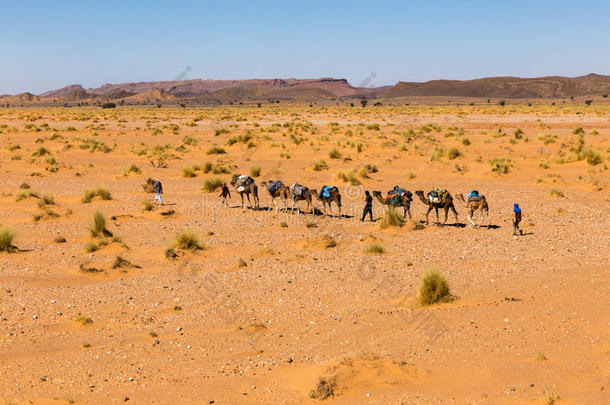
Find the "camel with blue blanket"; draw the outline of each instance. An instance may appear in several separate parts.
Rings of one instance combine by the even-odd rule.
[[[324,215],[327,215],[326,206],[328,206],[328,210],[332,216],[332,203],[335,203],[338,207],[339,212],[338,215],[341,216],[341,207],[342,209],[341,200],[341,196],[337,187],[333,186],[323,186],[319,194],[315,189],[311,189],[311,194],[315,196],[323,205]]]
[[[488,223],[487,225],[488,229],[490,225],[489,211],[489,207],[487,202],[485,196],[480,194],[477,190],[473,190],[467,194],[465,198],[463,194],[457,194],[456,198],[461,201],[465,204],[468,211],[468,215],[467,217],[472,227],[482,226],[484,219],[485,215]],[[482,224],[478,225],[473,221],[474,214],[477,210],[480,211],[481,223]]]

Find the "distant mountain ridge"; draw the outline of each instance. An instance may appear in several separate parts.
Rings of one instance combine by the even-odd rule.
[[[0,96],[0,103],[14,105],[47,104],[82,104],[86,105],[103,103],[108,101],[131,104],[163,104],[174,103],[218,104],[269,101],[310,102],[343,99],[371,98],[388,99],[416,97],[513,98],[559,98],[610,94],[610,76],[591,74],[573,78],[557,76],[533,78],[503,77],[493,77],[470,80],[434,80],[426,82],[399,82],[395,85],[372,88],[354,87],[345,79],[326,78],[312,79],[270,79],[224,80],[198,79],[175,81],[138,82],[115,84],[105,84],[97,88],[85,89],[81,84],[74,84],[55,90],[51,90],[38,95],[28,93]]]

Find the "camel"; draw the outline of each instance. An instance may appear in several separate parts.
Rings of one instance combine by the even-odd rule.
[[[485,196],[481,195],[473,199],[467,201],[463,194],[457,194],[456,197],[459,200],[463,202],[468,210],[468,220],[471,224],[471,227],[482,226],[484,215],[487,217],[487,227],[489,228],[490,224],[489,213],[489,208]],[[477,225],[473,220],[473,216],[475,211],[480,210],[481,221],[481,225]]]
[[[412,199],[412,195],[409,191],[405,195],[400,197],[396,204],[392,203],[394,207],[402,206],[404,209],[403,217],[406,218],[408,213],[409,219],[411,219],[410,206]],[[382,197],[382,193],[379,191],[373,191],[373,196],[375,196],[382,205],[390,205],[390,199]]]
[[[294,195],[294,191],[296,184],[291,185],[289,190],[292,201],[292,211],[296,207],[300,214],[300,210],[298,207],[298,201],[306,201],[307,205],[305,212],[306,213],[313,207],[312,202],[312,191],[306,187],[301,185],[303,188],[302,195]],[[315,195],[315,189],[314,192]]]
[[[316,189],[310,189],[311,194],[315,196],[318,200],[322,202],[325,216],[327,213],[326,208],[327,204],[330,212],[332,215],[332,208],[331,204],[334,202],[338,206],[339,212],[339,216],[341,216],[341,207],[342,209],[341,200],[341,196],[337,187],[330,187],[329,190],[330,197],[320,196]]]
[[[453,198],[448,194],[445,199],[444,203],[440,202],[436,203],[431,202],[425,195],[424,197],[424,192],[418,189],[415,193],[420,199],[428,208],[426,215],[426,224],[429,224],[429,219],[428,221],[429,214],[432,209],[435,209],[437,220],[437,224],[441,225],[440,224],[438,213],[438,208],[443,208],[445,213],[445,217],[444,221],[442,225],[445,225],[448,215],[448,211],[451,209],[455,216],[456,220],[456,224],[458,224],[458,216],[457,212],[453,203]]]
[[[237,192],[240,194],[242,203],[242,210],[244,207],[244,193],[247,198],[251,208],[260,208],[259,207],[258,187],[253,180],[249,185],[243,185],[237,186],[238,180],[243,177],[239,174],[234,174],[231,179],[230,184],[235,187]],[[254,207],[250,199],[250,194],[254,195],[253,196],[253,200],[256,206]],[[242,176],[245,177],[249,176]]]
[[[291,191],[284,184],[280,182],[277,187],[272,193],[267,187],[267,182],[261,182],[261,186],[265,187],[269,193],[270,196],[275,207],[277,213],[279,210],[279,205],[275,199],[282,199],[284,203],[284,209],[287,210],[287,205],[288,193]]]

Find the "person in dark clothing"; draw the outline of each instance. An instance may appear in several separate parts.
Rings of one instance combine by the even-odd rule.
[[[372,214],[373,199],[369,191],[367,191],[369,190],[365,191],[365,206],[363,212],[363,214],[361,219],[362,223],[364,221],[367,214],[369,215],[371,223],[372,221],[373,223],[373,212]]]
[[[163,193],[163,188],[160,179],[156,179],[154,186],[155,197],[153,205],[157,205],[156,204],[158,200],[161,204],[162,205],[164,205],[164,203],[161,196]]]
[[[521,236],[522,234],[523,236],[523,232],[519,227],[519,223],[521,222],[522,218],[522,213],[520,208],[518,204],[515,203],[513,213],[514,213],[513,218],[513,235],[517,235],[517,230]]]
[[[230,190],[226,184],[227,183],[223,183],[221,192],[220,196],[222,199],[220,206],[227,205],[228,207],[227,198],[231,198]]]

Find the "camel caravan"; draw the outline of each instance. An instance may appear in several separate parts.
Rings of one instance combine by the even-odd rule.
[[[336,216],[341,216],[342,205],[340,192],[338,187],[325,185],[318,191],[297,183],[288,186],[279,180],[268,180],[260,183],[268,192],[276,212],[279,212],[282,206],[284,211],[315,214],[314,199],[322,203],[322,214],[325,216],[333,214],[333,204],[337,207]],[[449,211],[453,213],[457,224],[459,224],[457,211],[454,204],[455,200],[448,191],[440,188],[436,188],[425,194],[421,189],[413,192],[427,208],[425,224],[429,224],[429,214],[434,209],[436,216],[436,224],[443,226],[447,222]],[[467,218],[471,227],[484,226],[483,221],[487,219],[487,227],[490,227],[489,218],[489,208],[486,198],[475,189],[465,195],[457,194],[456,199],[464,205],[468,213]],[[412,219],[411,210],[411,204],[413,200],[413,193],[399,186],[396,186],[385,194],[380,191],[372,191],[373,195],[380,204],[396,209],[402,206],[404,218]],[[251,209],[260,209],[258,187],[252,176],[235,174],[231,178],[230,183],[241,198],[241,208],[244,208],[245,196]],[[474,223],[474,213],[480,211],[481,224]],[[444,210],[444,221],[440,222],[439,209]],[[305,211],[301,210],[299,205],[301,201],[305,201]]]

